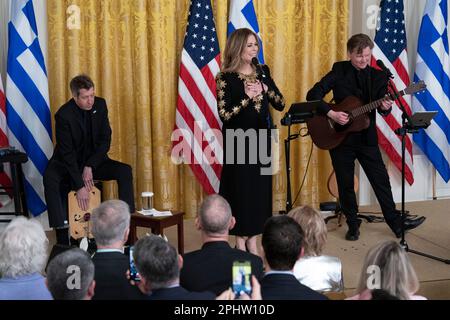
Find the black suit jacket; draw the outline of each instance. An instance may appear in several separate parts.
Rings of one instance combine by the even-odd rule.
[[[89,157],[86,163],[82,163],[83,152],[85,145],[85,137],[87,133],[79,108],[76,104],[73,98],[61,107],[55,115],[55,126],[56,144],[53,155],[50,161],[57,161],[65,166],[70,175],[72,187],[75,191],[81,188],[85,185],[82,179],[82,173],[84,166],[90,166],[95,170],[101,163],[108,159],[107,152],[109,151],[111,142],[111,128],[109,123],[107,106],[105,100],[99,97],[95,97],[94,103],[92,109],[92,139],[94,152]]]
[[[261,285],[261,292],[263,300],[327,300],[327,298],[323,295],[300,283],[293,274],[270,274],[265,276],[264,276],[260,283]]]
[[[195,251],[188,253],[183,256],[184,263],[180,275],[180,284],[189,291],[210,291],[218,295],[232,286],[232,266],[234,261],[251,261],[252,273],[260,280],[263,274],[263,264],[261,258],[257,256],[238,249],[234,249],[229,246],[228,242],[222,241],[215,241],[205,243],[200,250]]]
[[[140,300],[145,298],[145,294],[144,296],[137,287],[130,285],[129,281],[126,278],[126,272],[129,268],[129,258],[124,254],[117,252],[101,252],[95,254],[92,259],[95,266],[95,279],[96,283],[95,292],[93,299],[96,300]]]
[[[178,286],[173,288],[164,288],[153,291],[147,298],[149,300],[215,300],[216,296],[210,292],[192,292],[188,291],[182,287]]]
[[[354,96],[360,99],[365,104],[383,97],[387,92],[387,87],[388,79],[385,73],[369,66],[364,71],[365,85],[364,83],[365,90],[361,90],[356,75],[356,70],[349,60],[334,63],[332,70],[328,73],[308,91],[306,99],[309,101],[316,100],[322,100],[328,92],[333,91],[333,100],[337,105],[349,96]],[[362,135],[368,145],[376,145],[378,144],[375,122],[375,110],[369,113],[370,123],[369,127],[361,132]],[[325,115],[330,109],[329,105],[324,103],[319,112]],[[378,112],[384,116],[390,113],[390,110],[385,111],[379,108]]]

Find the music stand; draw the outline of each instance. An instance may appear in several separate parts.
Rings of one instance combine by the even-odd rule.
[[[438,112],[436,111],[426,111],[422,112],[417,112],[413,114],[410,118],[409,122],[412,122],[406,125],[411,126],[416,129],[424,128],[425,130],[431,123],[431,121],[435,116]]]
[[[417,133],[421,129],[426,129],[431,123],[432,118],[439,112],[436,111],[418,112],[409,117],[400,101],[396,96],[397,101],[398,101],[403,112],[402,119],[402,127],[395,130],[395,134],[401,135],[402,163],[401,177],[402,181],[402,197],[401,204],[402,202],[401,217],[402,231],[400,244],[406,251],[432,259],[443,262],[450,265],[450,259],[445,259],[437,257],[411,249],[409,247],[406,241],[404,223],[406,219],[405,202],[405,151],[406,147],[405,138],[407,133]]]
[[[284,116],[281,121],[281,125],[288,126],[288,137],[284,140],[285,144],[285,159],[287,179],[287,186],[286,213],[288,213],[292,208],[291,182],[290,177],[291,168],[290,165],[290,144],[291,140],[295,140],[301,134],[291,134],[291,125],[306,122],[306,120],[313,117],[319,107],[323,102],[320,100],[313,101],[296,103],[292,104],[288,112]]]

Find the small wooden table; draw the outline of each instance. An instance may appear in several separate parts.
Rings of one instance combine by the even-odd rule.
[[[184,212],[173,212],[172,216],[156,217],[151,216],[147,216],[137,213],[131,214],[130,229],[130,233],[129,238],[130,244],[134,244],[137,240],[137,227],[144,227],[151,228],[153,234],[163,235],[163,229],[171,226],[176,225],[177,227],[178,245],[178,250],[179,254],[184,254],[184,231],[183,220]]]

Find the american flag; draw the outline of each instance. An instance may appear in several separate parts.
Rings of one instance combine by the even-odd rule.
[[[6,110],[6,99],[3,88],[3,80],[0,74],[0,147],[5,147],[9,146],[7,135]],[[4,187],[11,187],[12,185],[11,179],[9,175],[5,171],[4,166],[0,171],[0,185]],[[10,191],[9,196],[1,197],[0,200],[0,207],[5,206],[10,200],[12,196],[12,189],[4,189]]]
[[[178,97],[174,133],[172,137],[173,144],[172,153],[172,159],[176,161],[177,157],[181,157],[185,163],[189,164],[194,174],[207,194],[217,193],[219,189],[223,150],[221,128],[222,124],[218,115],[217,106],[215,75],[220,71],[220,53],[212,9],[210,0],[192,0],[190,6],[187,28],[182,52],[178,85]]]
[[[0,76],[0,147],[4,147],[8,146],[7,130],[6,115],[6,99],[3,87],[3,81],[1,75]]]
[[[393,83],[398,90],[401,90],[408,86],[410,82],[408,72],[407,45],[405,28],[404,7],[403,0],[382,0],[380,4],[380,12],[375,39],[375,46],[373,50],[372,62],[372,66],[376,67],[376,60],[381,59],[394,75]],[[402,126],[402,112],[397,101],[393,105],[392,112],[386,117],[382,117],[377,112],[377,130],[379,143],[396,167],[401,171],[402,158],[401,157],[401,137],[395,134],[394,130]],[[412,143],[410,136],[406,136],[406,141],[405,160],[405,176],[406,180],[410,185],[414,183],[413,172]],[[406,95],[401,97],[402,103],[408,113],[411,114],[411,97]]]

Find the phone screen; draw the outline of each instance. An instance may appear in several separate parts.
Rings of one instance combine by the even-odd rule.
[[[237,297],[244,293],[250,295],[252,290],[251,285],[251,265],[250,261],[233,261],[232,273],[233,285],[233,290],[236,296]]]
[[[140,281],[140,276],[137,270],[135,265],[133,256],[134,248],[135,247],[131,246],[129,252],[130,270],[130,278],[135,281]]]

